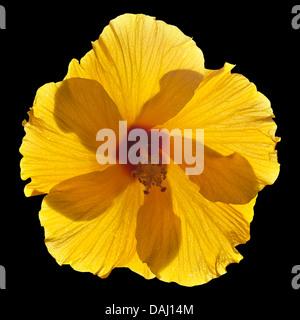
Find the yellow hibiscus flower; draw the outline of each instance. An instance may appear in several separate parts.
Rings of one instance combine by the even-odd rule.
[[[269,100],[262,94],[243,75],[230,73],[234,66],[226,63],[220,70],[205,70],[203,54],[192,39],[183,34],[178,28],[145,15],[124,14],[111,21],[81,61],[71,60],[66,78],[58,83],[49,83],[38,89],[33,106],[29,112],[29,120],[23,123],[26,133],[21,146],[21,177],[32,181],[25,186],[25,196],[45,194],[39,216],[45,231],[45,242],[49,251],[59,264],[70,264],[75,270],[91,272],[103,278],[108,276],[115,267],[126,267],[148,279],[155,277],[166,282],[174,281],[187,287],[202,284],[225,273],[227,265],[243,259],[235,247],[250,239],[250,223],[257,194],[264,186],[273,184],[280,172],[275,147],[279,138],[275,137],[276,126]],[[109,128],[118,134],[120,120],[126,120],[129,128],[186,129],[204,129],[204,171],[201,175],[188,176],[185,172],[186,164],[167,164],[163,176],[150,170],[143,170],[144,177],[139,172],[140,166],[116,164],[99,164],[95,156],[100,143],[95,139],[99,129]],[[153,179],[159,182],[145,190],[144,182]]]

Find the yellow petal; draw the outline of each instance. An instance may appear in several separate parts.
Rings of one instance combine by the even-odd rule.
[[[276,125],[272,119],[274,116],[268,99],[256,89],[255,85],[239,74],[231,74],[232,65],[226,64],[222,69],[214,71],[210,70],[206,70],[205,76],[201,83],[197,89],[194,96],[180,112],[176,116],[161,126],[170,129],[177,128],[204,129],[204,142],[207,147],[225,157],[230,156],[234,159],[234,154],[237,154],[245,159],[254,172],[258,185],[258,190],[260,190],[266,185],[274,183],[279,173],[279,166],[275,147],[279,138],[275,137]],[[247,185],[247,179],[249,183],[248,170],[241,170],[235,178],[242,179]],[[250,200],[250,195],[254,193],[250,191],[248,200]],[[257,183],[251,183],[256,187]],[[224,188],[229,187],[228,183]],[[206,165],[204,164],[204,172]]]
[[[198,185],[200,193],[207,199],[214,202],[219,201],[219,202],[235,204],[243,204],[247,203],[256,196],[260,188],[258,180],[250,164],[246,159],[236,152],[225,156],[204,145],[203,152],[204,152],[203,157],[204,164],[202,173],[198,175],[189,175],[190,180],[194,183]],[[183,139],[184,135],[184,130],[180,130],[181,134],[181,145],[182,143],[181,157],[182,163],[178,165],[186,172],[187,168],[195,167],[196,165],[200,166],[200,163],[192,164],[185,163],[184,147],[187,140]],[[171,140],[170,147],[170,157],[174,160],[175,158],[176,146]],[[193,157],[196,157],[195,147],[192,153]],[[190,143],[194,146],[196,145],[196,141],[194,140]]]
[[[159,93],[162,85],[161,80],[167,73],[182,69],[190,71],[195,74],[199,73],[201,77],[204,73],[204,61],[202,52],[191,38],[186,36],[176,27],[157,20],[152,17],[140,14],[124,14],[111,21],[109,25],[105,28],[97,41],[93,42],[93,50],[89,52],[81,59],[80,63],[76,60],[71,61],[67,77],[82,77],[99,81],[117,105],[122,116],[131,125],[140,113],[145,103]],[[188,74],[184,73],[176,73],[176,82],[181,86]]]
[[[123,266],[129,268],[134,272],[142,276],[146,279],[151,279],[155,278],[155,276],[151,271],[147,264],[143,262],[142,262],[137,253],[136,251],[135,254],[131,260],[126,264]]]
[[[40,221],[45,230],[45,241],[49,251],[59,264],[70,264],[76,271],[88,271],[105,278],[114,267],[124,267],[134,257],[136,250],[135,230],[137,213],[143,202],[143,193],[139,183],[133,182],[131,177],[125,175],[122,166],[112,166],[101,172],[95,172],[72,178],[61,183],[54,187],[44,199],[40,213]]]
[[[147,264],[152,272],[159,277],[159,271],[169,264],[170,264],[173,259],[176,259],[181,243],[181,226],[180,219],[174,214],[172,204],[171,190],[168,185],[165,192],[161,192],[160,188],[153,187],[148,195],[145,196],[144,204],[140,209],[138,213],[136,234],[137,244],[137,252],[140,259]]]
[[[245,204],[255,197],[260,189],[258,180],[250,164],[246,159],[236,152],[227,156],[222,155],[205,146],[204,149],[204,169],[201,175],[189,175],[190,180],[198,185],[200,194],[210,201],[216,202],[217,201],[225,203],[238,204]],[[188,166],[182,165],[180,166],[184,169]]]
[[[33,106],[29,112],[29,121],[24,123],[26,133],[21,146],[20,151],[23,156],[21,163],[21,179],[33,179],[25,188],[25,194],[28,196],[47,192],[58,183],[69,178],[97,170],[103,170],[106,166],[100,166],[96,159],[96,151],[100,144],[96,140],[96,132],[102,128],[109,128],[118,131],[120,116],[117,108],[102,87],[97,81],[82,79],[71,79],[58,83],[50,83],[45,85],[38,90]]]
[[[180,69],[169,72],[160,79],[160,89],[159,93],[145,103],[138,118],[136,119],[136,123],[142,127],[151,128],[157,125],[161,125],[174,116],[186,105],[193,96],[196,89],[199,85],[203,78],[202,74],[189,70],[182,70]]]
[[[235,248],[238,244],[244,243],[250,239],[249,226],[253,216],[253,207],[256,199],[245,205],[235,205],[225,204],[218,202],[212,203],[199,194],[197,186],[190,181],[188,177],[180,167],[176,165],[169,165],[168,170],[168,181],[171,189],[173,213],[181,220],[181,241],[175,257],[170,260],[167,254],[160,258],[161,261],[165,260],[165,264],[161,263],[161,270],[156,270],[156,274],[158,278],[164,281],[169,282],[173,281],[185,286],[193,286],[205,283],[225,273],[226,273],[226,266],[231,263],[240,261],[242,257]]]

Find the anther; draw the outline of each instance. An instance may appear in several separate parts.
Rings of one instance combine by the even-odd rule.
[[[149,189],[150,191],[151,186],[155,186],[160,187],[162,193],[166,191],[166,187],[162,187],[162,183],[166,178],[167,172],[166,167],[167,166],[160,163],[158,164],[150,164],[152,163],[145,164],[139,163],[137,166],[136,170],[132,171],[131,175],[132,175],[133,178],[137,178],[139,182],[143,184],[145,187],[144,194],[149,194]]]
[[[136,178],[136,171],[132,171],[131,174],[132,177],[135,178]]]

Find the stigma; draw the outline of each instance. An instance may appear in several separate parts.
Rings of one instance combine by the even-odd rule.
[[[166,179],[167,171],[166,165],[160,163],[158,164],[152,164],[149,162],[150,163],[146,164],[139,163],[134,171],[131,172],[132,177],[137,178],[140,183],[144,185],[145,189],[143,194],[149,194],[149,191],[152,185],[160,188],[162,192],[166,191],[166,187],[162,187],[162,182]]]

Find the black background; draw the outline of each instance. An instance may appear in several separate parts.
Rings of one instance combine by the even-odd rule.
[[[222,316],[234,317],[263,314],[268,315],[282,311],[289,313],[296,312],[296,303],[300,297],[300,290],[294,290],[291,285],[293,265],[300,264],[299,236],[300,216],[298,205],[299,193],[299,158],[298,119],[300,95],[300,30],[294,30],[291,25],[292,14],[291,10],[297,1],[263,1],[252,2],[180,1],[154,3],[150,1],[131,2],[77,1],[23,2],[1,1],[7,12],[7,30],[0,30],[0,75],[2,187],[1,191],[0,262],[7,270],[7,290],[0,290],[0,309],[7,305],[12,313],[20,311],[24,314],[63,315],[69,316],[83,311],[87,318],[92,315],[98,319],[114,319],[118,316],[105,316],[105,307],[114,305],[146,307],[150,304],[194,304],[194,315],[180,317],[191,319]],[[274,185],[265,188],[259,195],[251,228],[251,241],[237,248],[245,258],[240,263],[228,266],[227,274],[204,285],[190,288],[155,280],[147,280],[127,269],[115,269],[107,279],[101,279],[89,273],[76,272],[69,266],[59,266],[47,251],[44,242],[44,232],[37,218],[43,196],[25,198],[23,191],[25,184],[19,177],[19,163],[21,156],[18,151],[24,132],[21,123],[32,104],[37,89],[45,83],[61,81],[66,74],[68,65],[72,58],[81,59],[91,48],[91,41],[95,41],[110,20],[126,12],[147,14],[179,27],[187,36],[192,36],[204,54],[206,68],[221,68],[225,62],[236,64],[234,71],[242,74],[255,83],[258,89],[270,99],[278,126],[277,135],[283,138],[277,146],[281,168],[280,176]],[[156,316],[144,315],[140,319],[158,318]]]

